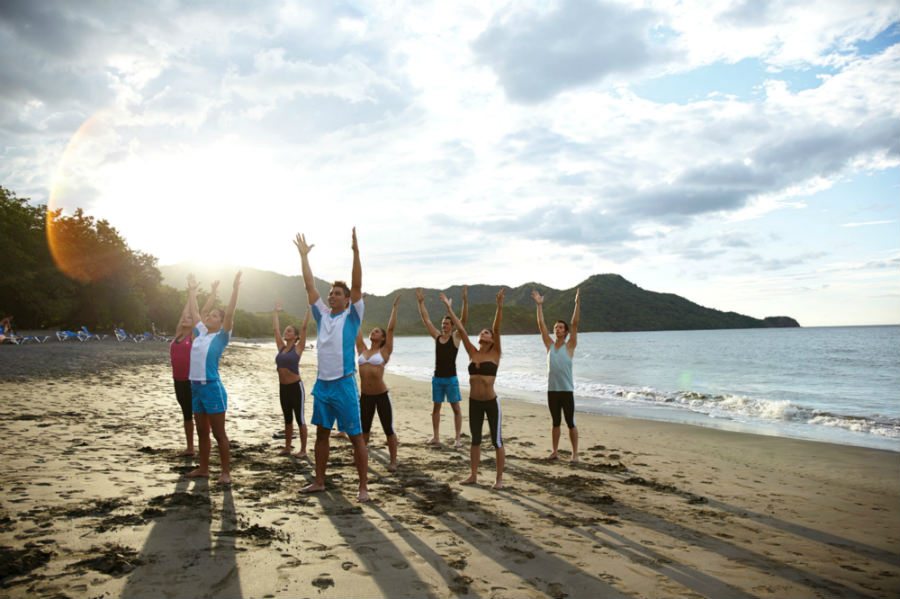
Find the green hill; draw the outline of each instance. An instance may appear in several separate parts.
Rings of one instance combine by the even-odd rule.
[[[701,306],[677,295],[644,290],[617,274],[592,275],[578,285],[583,295],[580,331],[585,332],[757,328],[778,326],[795,327],[800,325],[793,319],[784,315],[759,319],[733,312],[725,312]],[[287,313],[302,316],[306,307],[306,297],[301,276],[289,276],[245,267],[239,308],[249,312],[270,312],[275,301],[281,300]],[[531,297],[531,289],[538,289],[545,297],[544,313],[548,324],[557,319],[570,320],[574,304],[575,288],[558,290],[536,283],[528,283],[506,290],[503,329],[504,333],[534,333],[536,329],[534,303]],[[386,326],[393,299],[398,292],[402,294],[398,316],[397,334],[424,334],[424,329],[417,312],[414,288],[397,289],[386,296],[366,295],[365,331],[372,326]],[[222,290],[227,295],[234,269],[223,270],[186,264],[159,267],[166,284],[182,288],[188,272],[194,272],[205,288],[216,278],[222,280]],[[470,333],[491,326],[498,286],[474,285],[469,287],[470,312],[468,329]],[[441,290],[452,298],[455,310],[461,306],[461,286],[454,286],[443,290],[425,289],[426,307],[433,322],[437,324],[445,312],[437,297]],[[316,278],[316,287],[323,296],[327,295],[329,282]]]

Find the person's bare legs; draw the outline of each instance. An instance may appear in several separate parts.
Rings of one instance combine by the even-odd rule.
[[[433,437],[428,443],[432,445],[440,445],[440,438],[439,434],[440,424],[440,416],[442,405],[442,403],[433,403],[432,417],[433,433]]]
[[[573,427],[569,429],[569,434],[570,440],[572,447],[572,456],[570,461],[573,463],[577,463],[579,461],[578,454],[578,432],[577,427]]]
[[[550,460],[554,460],[558,459],[558,449],[561,433],[559,426],[552,426],[552,452],[548,458]]]
[[[396,433],[387,436],[387,443],[389,450],[390,462],[387,468],[390,472],[396,471],[398,466],[397,456],[398,450],[398,439]]]
[[[292,422],[285,425],[285,445],[283,449],[279,452],[279,455],[290,455],[292,447],[293,430],[293,426]]]
[[[208,415],[195,413],[196,427],[198,436],[199,454],[199,467],[184,475],[189,478],[208,478],[209,474],[209,461],[211,448],[210,435],[210,423]]]
[[[212,433],[217,442],[221,465],[221,473],[218,482],[221,484],[231,484],[230,469],[230,453],[229,440],[225,431],[225,426],[226,412],[214,414],[209,414],[208,417]]]
[[[492,488],[497,489],[502,489],[503,487],[502,479],[505,465],[505,449],[501,447],[496,449],[495,453],[496,459],[496,481]]]
[[[454,414],[455,436],[454,448],[459,448],[462,446],[461,442],[462,416],[460,405],[460,402],[456,402],[450,404]]]
[[[331,430],[317,425],[315,448],[315,479],[313,483],[301,489],[301,493],[311,493],[325,490],[325,475],[330,452],[330,440]]]
[[[467,485],[472,485],[477,483],[477,478],[479,463],[480,461],[481,449],[480,445],[472,445],[470,449],[470,465],[471,473],[469,477],[461,482],[460,484]]]
[[[362,434],[359,434],[348,437],[353,445],[353,453],[355,465],[358,473],[359,481],[358,501],[366,503],[369,499],[367,488],[368,452],[365,440]]]
[[[184,429],[186,440],[186,450],[177,455],[179,457],[190,457],[195,455],[194,438],[194,424],[193,419],[188,419],[184,420]]]
[[[308,428],[306,424],[301,424],[299,433],[301,444],[301,450],[293,455],[299,458],[303,458],[307,457],[307,450]]]

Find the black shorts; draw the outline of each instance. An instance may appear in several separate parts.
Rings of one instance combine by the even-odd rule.
[[[362,394],[360,397],[360,402],[362,426],[363,433],[367,434],[370,433],[376,410],[386,437],[395,434],[392,425],[392,405],[387,392],[375,395],[370,395]]]
[[[501,432],[502,418],[502,412],[500,408],[499,400],[496,398],[490,401],[469,400],[469,412],[471,443],[474,446],[480,445],[482,438],[482,429],[485,416],[487,416],[492,441],[496,450],[502,448],[502,436]]]
[[[570,429],[575,428],[574,413],[574,396],[573,392],[567,391],[548,391],[548,406],[550,410],[553,422],[553,428],[561,426],[561,412],[564,413],[567,425]]]
[[[280,401],[285,423],[285,427],[291,425],[295,417],[299,425],[306,425],[304,414],[305,390],[300,380],[296,382],[288,384],[280,384],[279,389]]]
[[[192,418],[192,403],[191,382],[188,380],[184,381],[174,380],[174,385],[176,397],[182,411],[184,420],[189,422]]]

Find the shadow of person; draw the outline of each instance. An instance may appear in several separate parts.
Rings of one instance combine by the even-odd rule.
[[[219,531],[215,544],[210,544],[213,515],[213,504],[208,483],[204,480],[192,481],[180,477],[171,493],[150,498],[144,517],[155,519],[139,555],[141,563],[128,577],[121,596],[130,598],[189,597],[242,597],[234,546],[234,536],[225,534],[235,529],[236,516],[230,488],[225,488]]]

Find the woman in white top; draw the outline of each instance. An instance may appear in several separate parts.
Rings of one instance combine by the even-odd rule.
[[[578,463],[578,432],[574,418],[574,381],[572,363],[577,341],[577,334],[580,315],[580,291],[576,289],[574,310],[571,322],[571,326],[563,320],[557,320],[554,325],[555,341],[549,336],[543,314],[543,298],[535,289],[531,294],[536,303],[537,322],[543,342],[547,351],[548,377],[548,404],[552,419],[552,452],[547,459],[554,460],[558,459],[558,450],[562,414],[564,412],[572,448],[571,463]]]
[[[361,391],[360,400],[362,427],[365,443],[368,444],[372,425],[376,410],[387,440],[390,458],[388,470],[394,472],[397,467],[397,436],[393,428],[393,421],[392,407],[384,379],[385,366],[389,360],[393,350],[393,334],[396,323],[397,308],[400,297],[399,294],[394,301],[386,332],[379,327],[374,328],[369,335],[371,347],[367,347],[362,337],[361,331],[357,334],[356,342]]]

